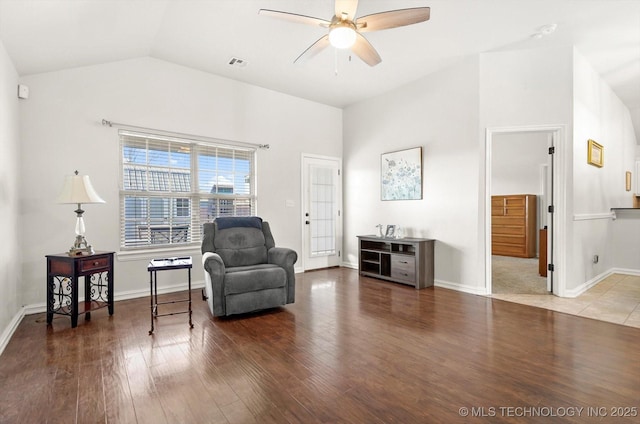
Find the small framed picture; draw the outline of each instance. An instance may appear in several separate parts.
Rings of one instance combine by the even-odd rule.
[[[631,180],[632,174],[630,171],[626,171],[625,178],[625,187],[626,191],[631,191]]]
[[[386,230],[385,237],[388,238],[395,238],[395,234],[396,226],[394,225],[387,225]]]
[[[603,167],[604,163],[603,155],[604,153],[604,147],[593,140],[589,139],[588,142],[588,156],[587,163],[599,167]]]

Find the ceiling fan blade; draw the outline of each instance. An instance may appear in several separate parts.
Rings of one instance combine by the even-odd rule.
[[[330,45],[329,40],[328,34],[322,37],[315,42],[309,47],[300,55],[295,59],[294,63],[302,63],[314,57],[327,47]]]
[[[329,27],[330,23],[329,21],[323,19],[302,15],[286,12],[272,10],[266,9],[260,9],[258,13],[261,15],[267,16],[291,22],[323,27],[325,28]]]
[[[426,21],[430,19],[430,7],[415,8],[401,9],[378,13],[365,16],[358,18],[356,24],[359,32],[368,32],[400,27]]]
[[[377,52],[374,48],[365,37],[358,33],[357,34],[356,40],[354,44],[351,49],[357,56],[370,66],[375,66],[381,62],[381,58]]]
[[[358,4],[358,0],[335,0],[335,16],[344,20],[354,20]]]

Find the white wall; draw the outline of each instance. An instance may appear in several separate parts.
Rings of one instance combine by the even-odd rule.
[[[0,353],[3,351],[11,331],[10,326],[15,325],[16,317],[22,306],[22,300],[17,288],[21,286],[21,265],[20,244],[21,238],[18,233],[19,226],[19,177],[21,173],[19,166],[19,126],[17,93],[18,75],[0,40],[0,232],[2,236],[0,247]]]
[[[478,58],[467,58],[457,65],[430,75],[384,95],[347,107],[344,112],[344,247],[346,253],[343,260],[351,266],[357,267],[357,235],[375,234],[377,224],[396,224],[405,228],[405,235],[436,239],[435,256],[435,284],[476,292],[484,283],[481,276],[476,273],[477,257],[476,247],[478,238],[477,225],[478,201],[477,195],[478,163]],[[380,201],[380,154],[419,146],[423,146],[423,200]]]
[[[638,144],[639,142],[640,144],[640,107],[637,107],[630,110],[631,117],[635,132],[635,136]]]
[[[612,244],[613,248],[612,252],[614,269],[624,272],[635,274],[640,274],[640,243],[637,241],[640,240],[640,209],[628,211],[619,211],[616,213],[617,219],[611,225]]]
[[[491,169],[491,195],[521,194],[542,195],[541,166],[547,164],[549,156],[548,149],[547,135],[542,133],[507,133],[494,135],[492,142]]]
[[[88,242],[100,250],[119,251],[118,165],[119,159],[117,129],[101,126],[102,119],[138,126],[238,141],[272,145],[270,150],[258,150],[258,214],[270,221],[277,245],[292,247],[301,254],[300,164],[301,152],[341,157],[342,147],[342,110],[150,58],[143,58],[23,77],[22,82],[30,87],[31,97],[20,106],[22,141],[22,223],[21,235],[26,241],[23,252],[23,299],[26,304],[36,305],[45,303],[45,255],[66,251],[73,242],[75,219],[72,205],[59,205],[54,202],[65,176],[77,170],[90,176],[95,189],[108,202],[103,205],[86,205],[84,213]],[[144,259],[136,260],[119,256],[115,266],[115,296],[144,294],[148,288],[147,264],[151,254]],[[187,274],[159,275],[159,286],[185,282]],[[193,281],[203,280],[202,267],[194,266]],[[200,261],[199,246],[193,250],[194,261]],[[294,207],[286,207],[286,200],[293,200]]]
[[[632,207],[632,192],[625,191],[625,171],[634,171],[636,151],[636,139],[629,111],[578,51],[574,53],[574,148],[573,178],[575,182],[573,199],[575,216],[579,218],[592,218],[575,220],[572,248],[573,258],[572,280],[567,289],[579,290],[583,285],[615,267],[640,270],[640,250],[636,247],[640,229],[640,220],[631,217],[614,221],[604,218],[613,208]],[[598,168],[587,163],[587,139],[592,139],[604,146],[604,167]],[[594,264],[592,260],[594,254],[599,255],[599,264]]]
[[[523,132],[519,133],[497,133],[492,137],[491,168],[491,195],[532,194],[537,196],[536,221],[536,229],[543,228],[547,223],[547,215],[546,194],[543,186],[550,177],[550,162],[548,150],[549,144],[549,134],[542,132]]]
[[[534,49],[485,53],[480,56],[480,126],[483,131],[487,128],[550,127],[557,126],[563,128],[564,139],[556,141],[556,165],[565,172],[566,184],[563,195],[555,198],[556,205],[566,208],[566,215],[571,216],[572,212],[571,181],[572,97],[572,85],[573,49],[568,47]],[[479,230],[481,234],[486,234],[487,230],[485,222],[484,202],[488,194],[486,188],[482,183],[480,189],[481,212]],[[572,219],[566,218],[564,223],[565,229],[565,238],[570,240]],[[483,143],[482,155],[478,158],[481,163],[482,175],[485,175],[485,152]],[[483,237],[483,245],[479,246],[480,256],[485,258],[486,250]],[[485,272],[484,263],[479,272]],[[555,252],[560,256],[567,252]]]

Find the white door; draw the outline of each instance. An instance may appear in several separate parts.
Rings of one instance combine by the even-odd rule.
[[[341,195],[342,178],[341,173],[341,160],[337,158],[303,155],[302,162],[303,186],[303,266],[305,271],[314,269],[339,266],[340,262],[342,240]]]

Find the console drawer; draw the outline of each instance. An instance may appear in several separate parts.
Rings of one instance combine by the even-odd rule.
[[[404,255],[392,255],[391,260],[391,277],[397,279],[411,282],[415,281],[416,276],[415,269],[415,257]]]
[[[103,269],[109,266],[110,258],[105,256],[105,257],[92,258],[88,258],[80,261],[79,266],[79,272],[85,272],[90,271],[98,269]]]

